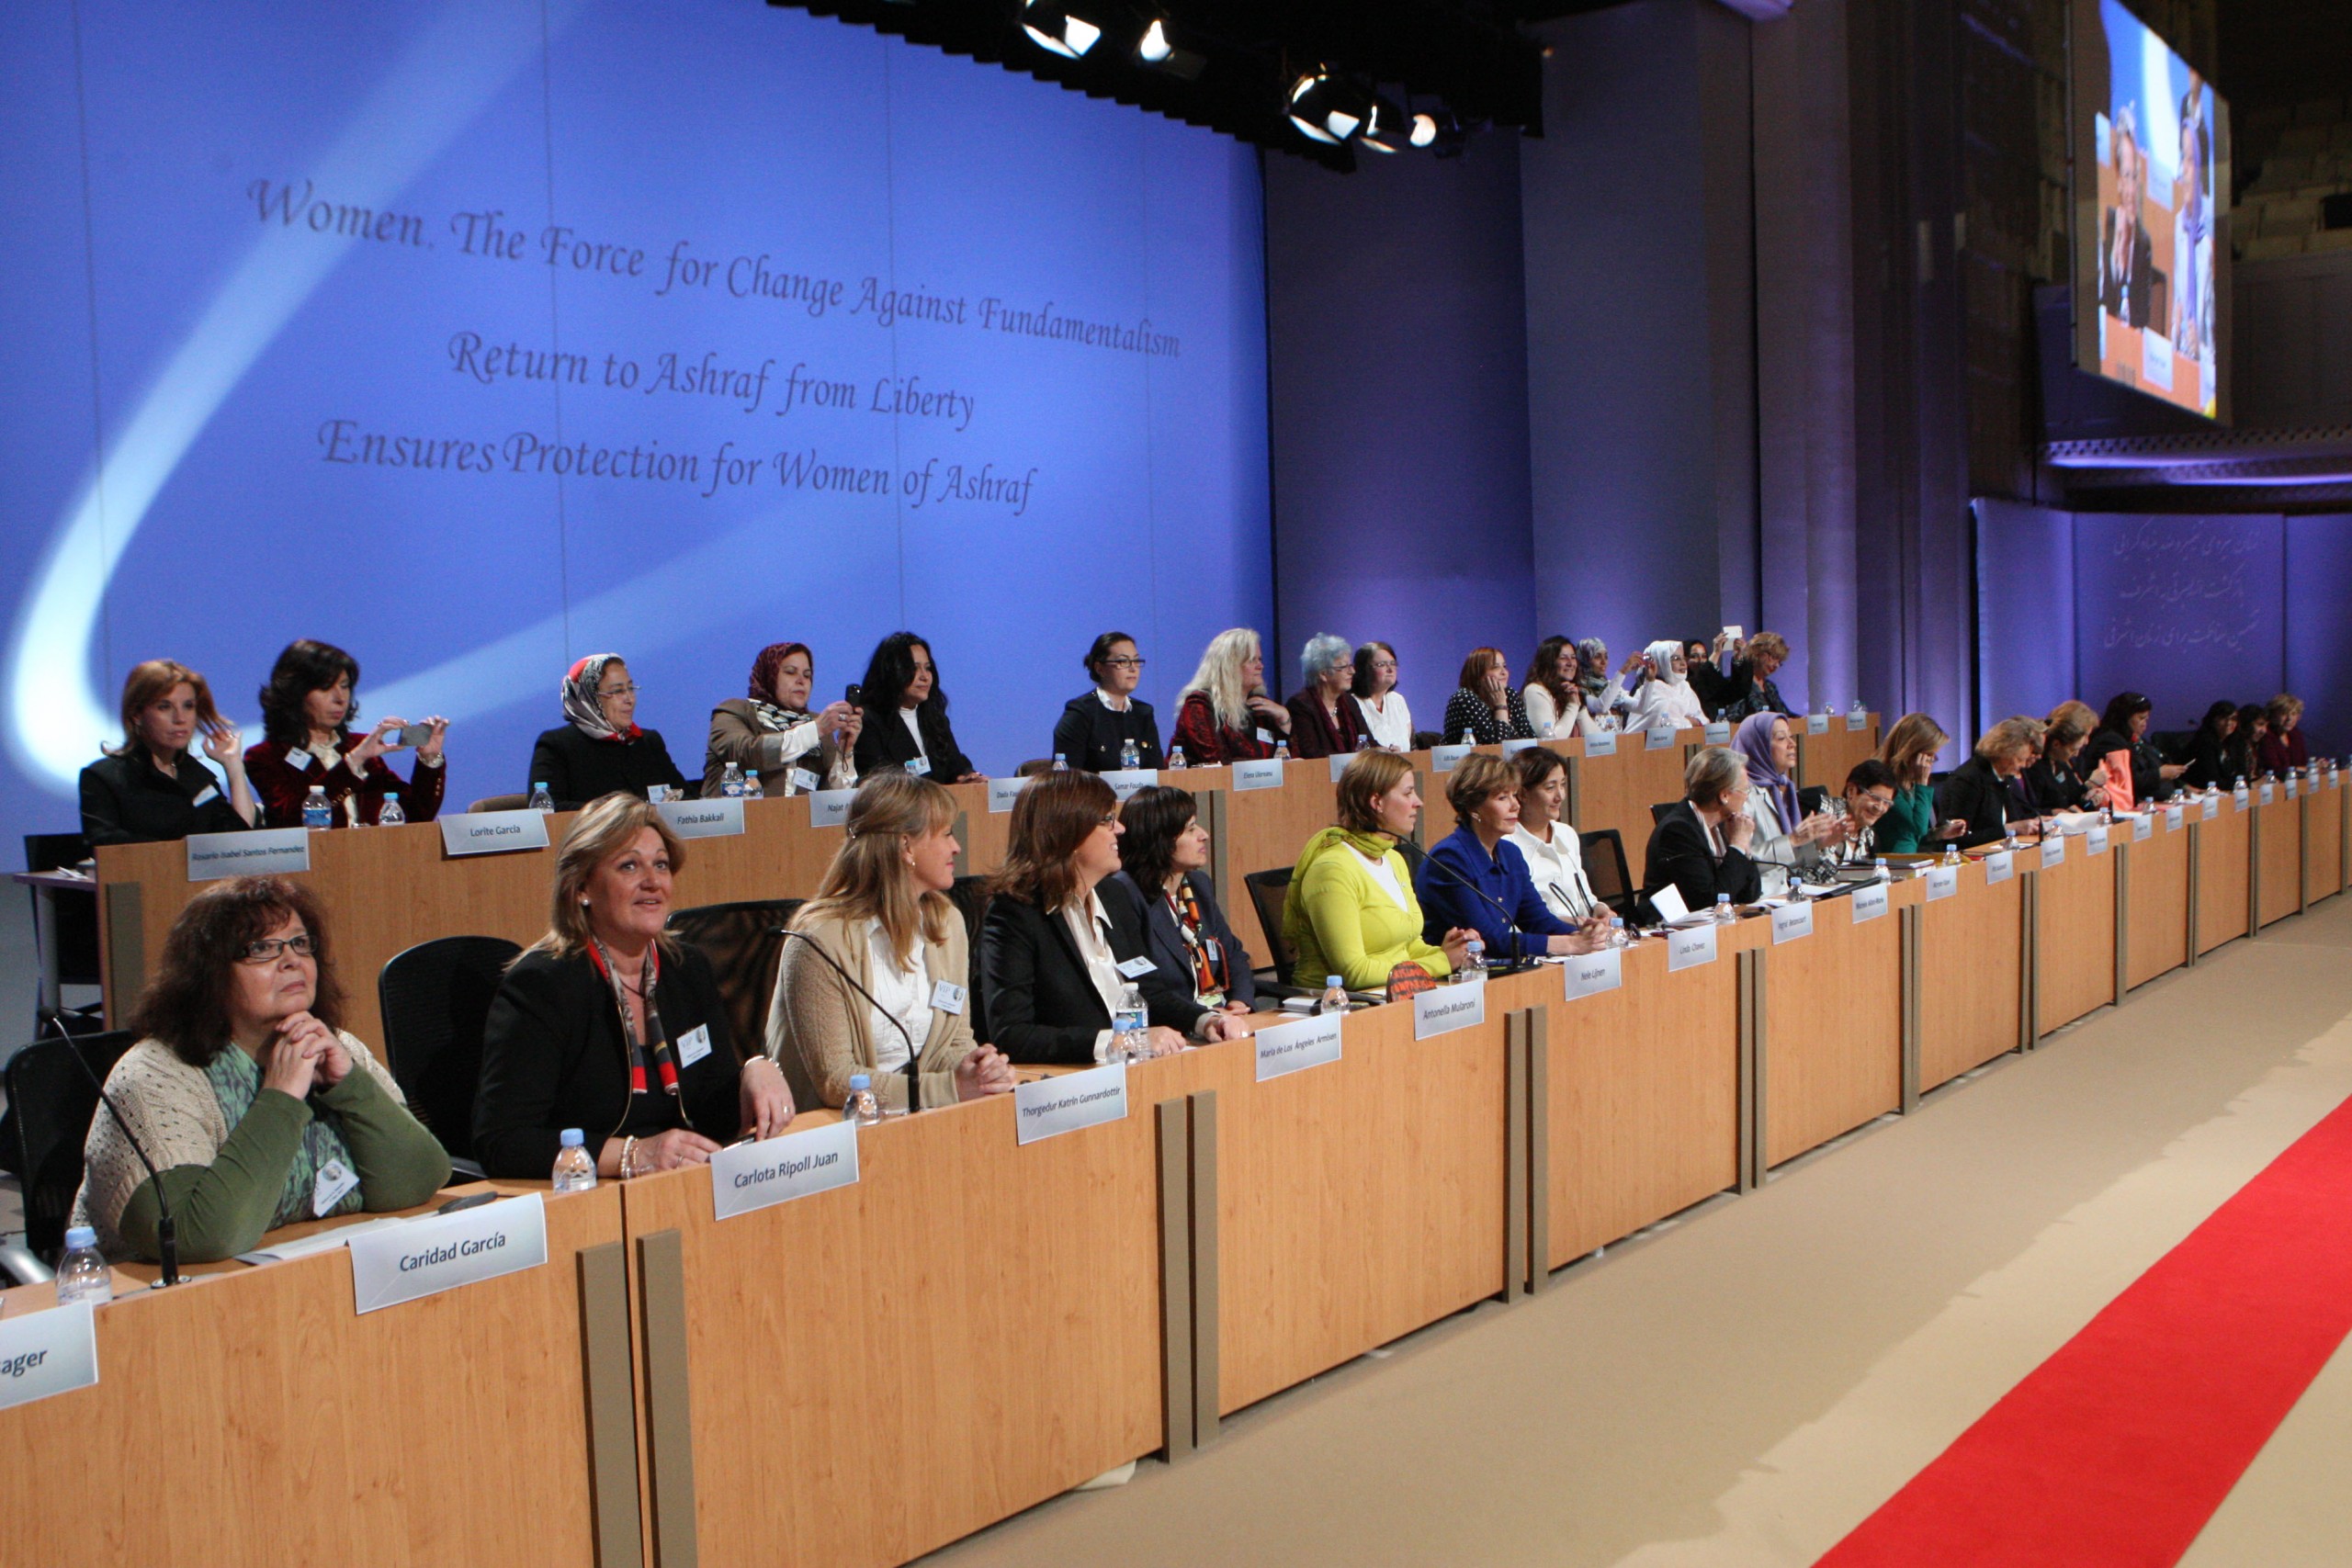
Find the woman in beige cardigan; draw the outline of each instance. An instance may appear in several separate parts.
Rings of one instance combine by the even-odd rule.
[[[846,837],[811,901],[795,918],[781,956],[768,1021],[768,1046],[800,1104],[842,1104],[852,1074],[864,1072],[886,1110],[919,1109],[1008,1091],[1015,1083],[1010,1060],[974,1041],[969,1023],[967,936],[962,919],[948,898],[958,846],[952,830],[956,807],[944,787],[917,774],[878,773],[861,786],[847,816]]]

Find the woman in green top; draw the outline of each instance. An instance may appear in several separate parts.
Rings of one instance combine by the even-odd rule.
[[[1311,837],[1295,866],[1284,911],[1283,930],[1296,954],[1294,983],[1319,992],[1333,974],[1350,989],[1382,989],[1397,964],[1411,962],[1442,977],[1462,965],[1472,931],[1459,927],[1446,931],[1442,943],[1434,947],[1422,940],[1422,914],[1396,842],[1412,832],[1421,806],[1410,761],[1393,751],[1363,751],[1349,763],[1336,788],[1340,823]]]
[[[332,971],[323,914],[310,889],[272,876],[218,882],[188,903],[166,937],[159,967],[141,998],[130,1026],[141,1037],[109,1075],[107,1091],[160,1174],[153,1180],[112,1116],[93,1121],[74,1223],[95,1225],[109,1256],[157,1257],[158,1179],[165,1190],[183,1261],[210,1261],[253,1250],[266,1231],[319,1216],[404,1209],[424,1202],[447,1181],[452,1168],[439,1142],[407,1111],[399,1087],[359,1041],[337,1028],[344,997]]]
[[[1915,712],[1901,717],[1887,735],[1881,755],[1897,780],[1894,802],[1875,828],[1875,843],[1879,853],[1904,854],[1927,852],[1967,831],[1964,821],[1936,822],[1931,779],[1937,754],[1951,739],[1927,714]]]

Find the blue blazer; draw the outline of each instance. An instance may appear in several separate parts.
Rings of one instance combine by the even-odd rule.
[[[1467,825],[1457,829],[1428,852],[1415,877],[1415,890],[1425,917],[1423,939],[1434,945],[1453,927],[1474,929],[1482,936],[1490,960],[1514,959],[1541,952],[1544,944],[1526,942],[1521,934],[1544,936],[1573,933],[1576,928],[1551,913],[1534,886],[1520,850],[1505,838],[1491,857]],[[1465,881],[1487,895],[1482,898],[1463,885]],[[1440,863],[1461,877],[1461,881],[1430,863]]]
[[[1147,896],[1130,875],[1123,870],[1101,885],[1106,906],[1114,895],[1123,897],[1140,912],[1146,928],[1147,950],[1163,976],[1173,976],[1189,995],[1193,965],[1173,912],[1165,897]],[[1186,874],[1201,909],[1204,931],[1219,942],[1229,974],[1228,998],[1255,1006],[1257,999],[1250,956],[1223,914],[1206,874],[1197,871]]]

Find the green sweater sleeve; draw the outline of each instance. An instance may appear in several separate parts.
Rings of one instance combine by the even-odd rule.
[[[1310,866],[1302,886],[1293,890],[1292,897],[1305,900],[1307,920],[1324,966],[1323,973],[1299,982],[1318,987],[1327,974],[1338,973],[1348,989],[1374,990],[1386,987],[1392,968],[1400,958],[1410,958],[1442,977],[1451,969],[1442,949],[1431,947],[1414,935],[1407,937],[1400,949],[1369,950],[1364,938],[1365,909],[1369,897],[1387,897],[1375,892],[1370,877],[1335,852],[1322,856]],[[1419,930],[1417,911],[1405,922]]]
[[[209,1165],[175,1166],[141,1183],[128,1201],[117,1228],[124,1242],[143,1258],[157,1258],[156,1227],[160,1213],[155,1186],[162,1181],[175,1223],[178,1255],[184,1262],[218,1261],[252,1249],[268,1228],[311,1112],[306,1104],[280,1091],[264,1088]]]
[[[1927,785],[1910,784],[1899,788],[1875,838],[1883,853],[1917,853],[1933,827],[1932,792]]]
[[[317,1093],[319,1101],[336,1114],[343,1136],[353,1156],[366,1212],[392,1212],[424,1203],[448,1182],[452,1170],[448,1156],[437,1139],[384,1089],[374,1074],[356,1062],[338,1085]]]

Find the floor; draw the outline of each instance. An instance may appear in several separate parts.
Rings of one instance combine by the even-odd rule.
[[[1783,1168],[1757,1194],[1716,1200],[1555,1275],[1545,1295],[1460,1314],[1228,1420],[1219,1442],[1177,1468],[1146,1461],[1127,1486],[1058,1498],[933,1556],[955,1568],[1044,1562],[1349,1564],[1773,1565],[1811,1563],[2238,1188],[2352,1091],[2352,897],[2340,897],[2142,987],[2130,1000],[1934,1094],[1913,1117],[1888,1117]],[[2352,1350],[2339,1350],[2183,1561],[2195,1566],[2352,1563],[2352,1490],[2343,1479],[2352,1444]]]

